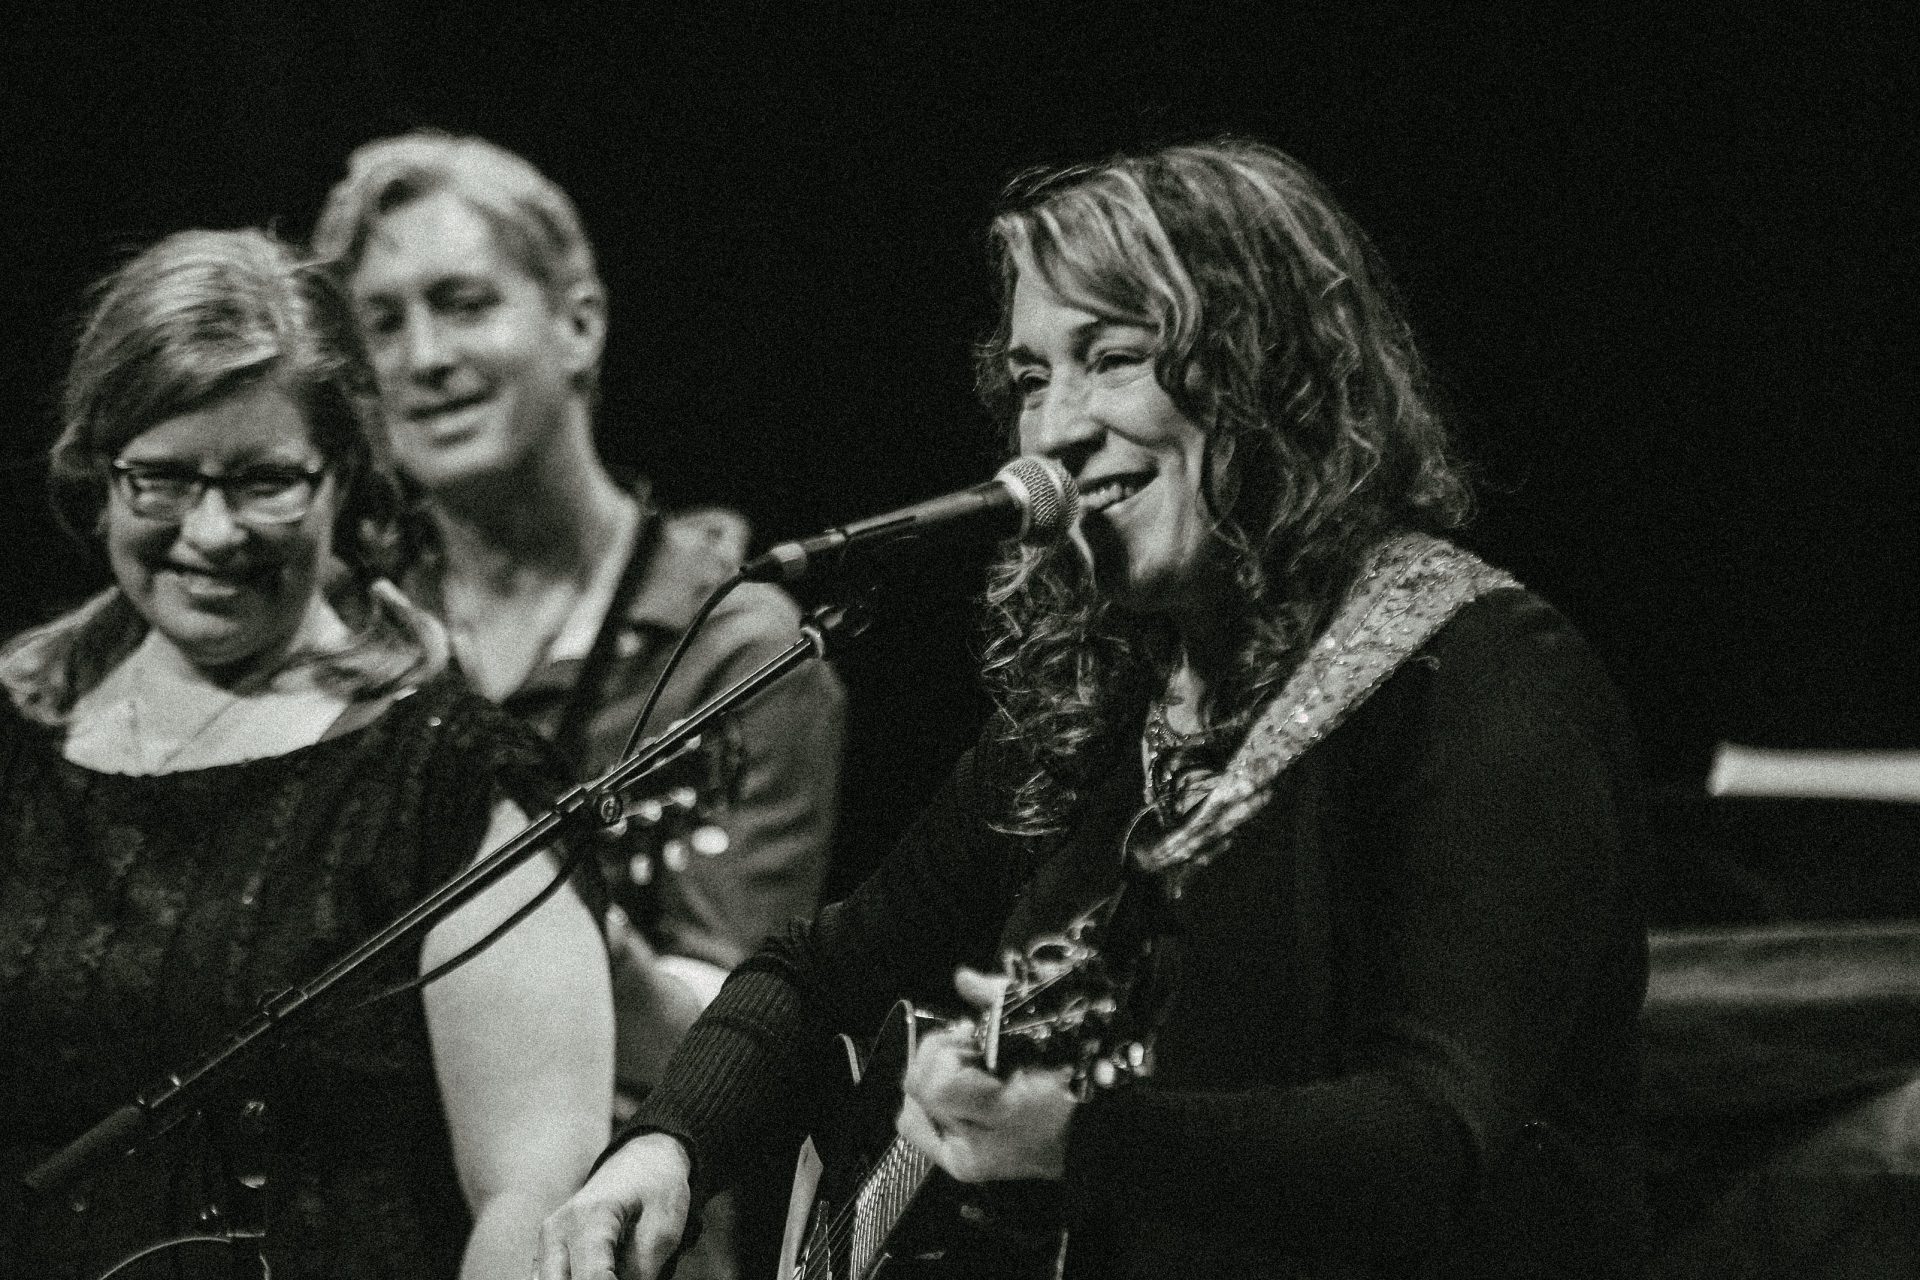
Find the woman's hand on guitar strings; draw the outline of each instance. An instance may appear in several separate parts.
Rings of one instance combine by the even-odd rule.
[[[691,1162],[678,1140],[666,1134],[652,1133],[637,1136],[609,1157],[577,1193],[544,1221],[540,1233],[536,1280],[654,1280],[680,1245],[689,1216]]]
[[[957,1180],[968,1183],[1018,1179],[1058,1179],[1064,1175],[1067,1130],[1077,1101],[1070,1087],[1072,1068],[1017,1068],[1003,1079],[985,1069],[977,1042],[977,1028],[965,1022],[927,1035],[917,1043],[903,1082],[903,1104],[895,1125],[900,1135]],[[969,1003],[986,1011],[999,1001],[1007,980],[962,969],[956,974],[956,988]]]

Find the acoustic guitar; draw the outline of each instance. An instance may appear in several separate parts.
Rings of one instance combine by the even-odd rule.
[[[866,1052],[845,1035],[839,1038],[849,1071],[825,1124],[805,1141],[799,1154],[777,1280],[854,1280],[962,1277],[977,1280],[1052,1276],[1066,1242],[1057,1209],[1058,1187],[1043,1183],[959,1184],[894,1132],[904,1073],[920,1033],[943,1023],[902,1000],[894,1005]],[[983,1067],[1002,1076],[1022,1066],[1070,1066],[1076,1093],[1115,1086],[1150,1072],[1150,1054],[1123,1016],[1123,985],[1091,940],[1091,912],[1063,934],[1048,936],[1008,959],[1008,983],[1002,998],[971,1027]]]

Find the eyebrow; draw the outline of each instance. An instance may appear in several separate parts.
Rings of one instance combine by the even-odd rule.
[[[1144,330],[1148,327],[1135,322],[1111,317],[1095,316],[1076,325],[1070,331],[1074,355],[1082,354],[1106,331],[1118,328],[1139,329]],[[1034,351],[1023,344],[1016,344],[1008,347],[1005,358],[1008,363],[1044,364],[1044,360]]]
[[[427,278],[419,290],[430,298],[438,298],[457,291],[479,287],[493,287],[492,281],[481,273],[467,270],[452,270]],[[354,293],[353,302],[358,308],[368,308],[393,305],[402,299],[409,290],[411,284],[407,287],[383,287]]]

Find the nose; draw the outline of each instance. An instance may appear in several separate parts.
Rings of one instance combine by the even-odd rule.
[[[452,364],[450,347],[441,326],[425,307],[406,317],[400,343],[408,374],[418,381],[431,382],[444,373]]]
[[[1072,378],[1056,378],[1044,389],[1038,401],[1027,408],[1021,418],[1021,451],[1054,458],[1075,473],[1087,457],[1098,450],[1104,432],[1084,383]]]
[[[216,486],[208,485],[182,517],[179,526],[180,539],[202,554],[215,555],[232,549],[245,542],[246,530],[235,518],[223,491]]]

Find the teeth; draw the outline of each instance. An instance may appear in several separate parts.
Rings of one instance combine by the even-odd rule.
[[[408,417],[417,421],[424,421],[449,416],[463,411],[483,401],[485,397],[479,396],[470,396],[462,398],[430,405],[414,406],[406,411]]]
[[[1145,485],[1140,479],[1129,477],[1116,477],[1082,489],[1081,498],[1083,509],[1097,511],[1116,504],[1137,493]]]
[[[230,575],[216,574],[200,570],[171,566],[169,570],[187,591],[194,594],[219,594],[230,593],[238,589],[238,584]]]

